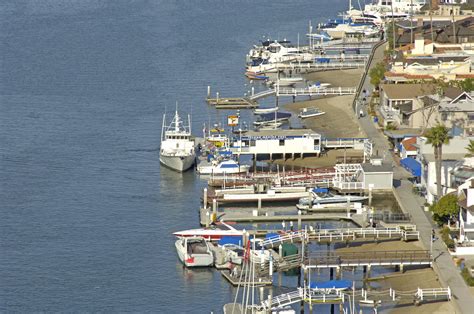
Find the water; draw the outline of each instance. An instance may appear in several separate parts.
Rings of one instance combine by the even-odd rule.
[[[346,0],[325,1],[321,0],[272,1],[226,0],[186,1],[182,0],[126,1],[64,0],[24,1],[16,0],[1,3],[0,145],[1,208],[0,223],[0,311],[95,312],[135,311],[200,313],[221,310],[223,304],[232,300],[234,289],[214,270],[184,270],[176,258],[172,231],[198,226],[197,202],[203,184],[192,172],[181,175],[159,166],[158,151],[162,114],[173,109],[177,100],[181,110],[192,113],[194,133],[200,134],[203,122],[223,120],[227,113],[210,110],[204,102],[207,84],[223,95],[238,96],[250,89],[243,75],[244,58],[250,47],[265,35],[296,41],[298,31],[302,41],[310,18],[315,24],[335,15],[347,7]]]

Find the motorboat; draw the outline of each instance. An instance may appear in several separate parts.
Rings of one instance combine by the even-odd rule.
[[[200,174],[228,174],[247,173],[250,169],[250,165],[241,165],[233,159],[226,159],[221,161],[217,160],[212,160],[210,165],[197,166],[197,172]]]
[[[280,87],[284,87],[293,86],[298,83],[303,82],[303,78],[301,77],[285,77],[287,78],[282,78],[275,80],[277,81],[272,82],[273,85],[277,85]]]
[[[191,137],[191,126],[190,117],[188,114],[188,124],[186,127],[180,118],[177,110],[176,109],[174,117],[170,125],[166,127],[166,113],[163,118],[160,153],[160,162],[167,167],[180,172],[185,171],[192,167],[195,161],[195,144]]]
[[[311,107],[313,108],[303,108],[300,112],[298,116],[298,117],[303,119],[313,117],[319,116],[324,114],[326,113],[317,108]]]
[[[185,230],[172,233],[178,237],[192,237],[197,236],[205,238],[207,240],[219,240],[224,237],[242,237],[244,231],[238,230],[227,224],[222,221],[210,227],[193,229]]]
[[[263,114],[272,113],[277,111],[280,109],[277,107],[274,107],[270,108],[262,108],[254,109],[254,114],[259,115]]]
[[[309,86],[308,85],[308,90],[311,91],[317,91],[326,89],[332,84],[328,83],[324,83],[316,82],[315,83]]]
[[[317,188],[312,190],[309,197],[303,197],[299,199],[298,205],[303,206],[308,206],[324,204],[347,203],[360,202],[365,200],[369,197],[362,196],[348,195],[342,195],[331,193],[328,189],[324,188]]]
[[[187,267],[203,267],[212,266],[214,262],[214,259],[211,248],[208,242],[203,237],[197,236],[192,237],[184,237],[176,240],[175,245],[177,252],[179,258],[183,264]]]
[[[270,122],[286,122],[290,119],[291,115],[291,113],[281,112],[275,112],[273,113],[269,113],[260,115],[257,120],[254,123],[256,126],[268,124]]]
[[[256,80],[267,80],[269,77],[263,73],[259,72],[250,71],[246,71],[245,74],[249,79]]]

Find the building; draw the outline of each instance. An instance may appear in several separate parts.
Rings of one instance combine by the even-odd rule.
[[[410,137],[403,139],[400,146],[399,153],[401,159],[410,158],[416,158],[417,154],[417,149],[416,144],[417,138],[415,137]]]
[[[383,164],[381,158],[372,158],[369,163],[355,164],[336,164],[334,168],[335,170],[335,175],[333,181],[333,188],[342,193],[350,193],[373,190],[381,191],[392,190],[393,186],[393,168],[391,164]]]
[[[462,137],[455,137],[450,139],[450,143],[446,145],[443,145],[443,149],[441,169],[441,183],[443,190],[443,194],[455,191],[453,183],[453,178],[451,174],[455,168],[464,157],[466,153],[466,147],[468,146],[470,138]],[[435,160],[433,148],[431,145],[426,143],[427,139],[424,137],[418,137],[416,145],[418,148],[418,152],[417,161],[420,162],[421,168],[421,173],[420,182],[426,190],[426,199],[428,203],[432,204],[437,197],[436,173],[435,166]]]
[[[271,160],[278,158],[291,158],[311,156],[318,156],[321,152],[321,135],[309,129],[292,129],[288,130],[251,131],[238,137],[231,143],[230,150],[236,155],[252,155],[261,158],[267,158]]]
[[[460,208],[459,217],[459,241],[456,250],[456,255],[470,255],[474,254],[474,177],[470,177],[465,183],[458,187],[457,193],[458,197],[458,204]]]
[[[410,44],[400,48],[394,58],[389,71],[385,73],[385,79],[390,82],[408,82],[418,80],[436,80],[441,79],[446,81],[457,80],[461,80],[474,77],[474,73],[471,72],[471,59],[469,55],[463,51],[461,47],[452,45],[444,47],[435,44],[429,40],[419,36],[415,38],[414,45]]]

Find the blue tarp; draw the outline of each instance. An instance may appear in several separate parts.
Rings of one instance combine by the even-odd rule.
[[[315,289],[347,289],[351,287],[352,287],[352,282],[347,280],[330,280],[332,281],[318,282],[313,282],[310,284],[310,288]]]
[[[417,177],[420,177],[421,175],[421,164],[413,158],[409,157],[402,159],[400,162],[403,167],[413,175]]]
[[[236,236],[223,236],[218,242],[219,245],[229,244],[233,244],[241,246],[243,245],[242,241],[243,241],[242,237]]]
[[[312,192],[319,193],[328,193],[328,189],[326,188],[317,188],[312,190],[314,191]]]

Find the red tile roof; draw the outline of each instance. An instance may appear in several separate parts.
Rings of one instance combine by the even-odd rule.
[[[402,144],[406,151],[416,151],[416,147],[412,144],[416,144],[416,137],[413,137],[405,139],[402,142]]]

